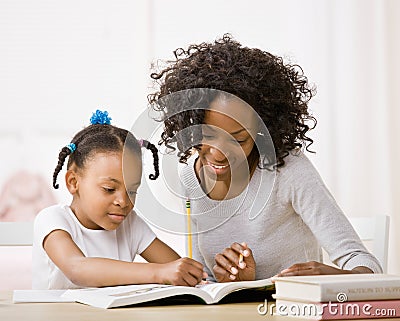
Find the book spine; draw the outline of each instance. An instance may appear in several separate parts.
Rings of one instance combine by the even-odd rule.
[[[323,310],[322,319],[328,320],[339,319],[363,319],[386,318],[396,318],[400,317],[400,309],[398,308],[400,304],[400,300],[387,300],[385,301],[354,301],[339,303],[333,303],[325,305]]]
[[[361,283],[356,285],[343,284],[327,285],[322,285],[321,292],[320,302],[324,302],[333,301],[337,302],[354,301],[377,300],[387,300],[400,299],[400,286],[395,286],[388,284],[380,284],[378,283],[374,285]]]

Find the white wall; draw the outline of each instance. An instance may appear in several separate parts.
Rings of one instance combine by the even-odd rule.
[[[147,106],[145,94],[148,63],[143,63],[143,57],[147,57],[147,39],[146,28],[147,6],[142,2],[119,1],[25,1],[1,1],[0,6],[0,86],[1,90],[0,101],[3,123],[0,129],[0,142],[3,156],[0,165],[0,183],[17,168],[24,167],[44,174],[51,181],[53,170],[57,162],[58,151],[69,142],[73,135],[88,123],[92,112],[96,109],[108,109],[115,123],[124,127],[130,128],[139,112]],[[61,190],[56,194],[61,201],[68,198],[65,191]]]
[[[173,49],[202,41],[211,41],[229,32],[246,46],[261,48],[300,64],[311,82],[316,84],[318,93],[309,106],[320,122],[311,136],[317,141],[313,146],[317,154],[310,156],[341,206],[349,216],[370,216],[380,214],[390,214],[392,218],[389,271],[400,273],[400,263],[396,256],[400,240],[394,233],[400,222],[396,215],[400,210],[399,202],[395,200],[400,190],[400,173],[396,166],[400,159],[397,130],[400,118],[397,108],[400,98],[397,88],[399,81],[399,29],[400,2],[393,0],[266,1],[260,0],[238,1],[206,0],[199,2],[183,0],[88,1],[2,0],[0,4],[0,101],[3,123],[0,129],[0,185],[17,168],[23,167],[46,175],[50,184],[59,149],[66,144],[75,132],[87,124],[91,112],[97,108],[108,109],[115,124],[129,128],[146,106],[146,95],[149,91],[149,65],[160,59],[171,58]],[[168,242],[174,242],[180,253],[185,252],[181,237],[163,235]],[[69,196],[62,187],[56,194],[59,201],[69,201]]]

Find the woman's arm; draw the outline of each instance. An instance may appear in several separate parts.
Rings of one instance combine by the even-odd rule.
[[[128,262],[104,258],[86,257],[72,239],[68,232],[61,230],[54,230],[43,240],[43,246],[48,256],[69,279],[75,284],[86,287],[99,287],[131,284],[160,283],[178,285],[193,286],[201,282],[203,275],[203,264],[187,258],[180,259],[178,255],[166,245],[156,238],[143,253],[144,257],[154,261],[154,263],[146,263]]]
[[[373,273],[373,271],[366,267],[360,266],[356,267],[351,270],[347,270],[341,269],[328,265],[313,261],[308,262],[295,264],[286,269],[282,270],[279,274],[275,275],[279,277],[284,276],[311,275],[332,274],[341,274],[362,273]]]
[[[282,170],[282,176],[280,184],[287,187],[283,189],[286,193],[281,195],[290,202],[295,212],[299,214],[304,222],[310,229],[317,239],[319,244],[324,248],[329,255],[331,261],[339,266],[338,268],[315,262],[308,262],[295,264],[282,271],[281,274],[293,273],[300,274],[327,274],[350,273],[380,273],[382,270],[379,262],[365,247],[335,200],[324,183],[317,171],[305,155],[301,154],[291,158],[291,162],[287,168]]]

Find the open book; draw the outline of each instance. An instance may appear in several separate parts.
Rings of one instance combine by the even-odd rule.
[[[249,281],[218,283],[212,283],[201,285],[194,287],[176,286],[157,284],[131,285],[100,288],[72,289],[68,290],[61,296],[65,299],[71,300],[96,307],[103,308],[110,308],[136,304],[166,298],[183,295],[190,295],[199,298],[207,304],[212,304],[217,303],[229,294],[244,289],[273,290],[274,286],[270,279],[261,279],[263,280]]]

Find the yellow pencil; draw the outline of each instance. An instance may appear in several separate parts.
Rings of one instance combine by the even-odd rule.
[[[243,256],[244,255],[240,253],[239,258],[239,264],[243,263],[243,258],[244,260]]]
[[[190,219],[191,212],[190,201],[188,198],[186,201],[187,225],[187,229],[188,237],[187,241],[188,251],[188,257],[191,258],[192,258],[192,242],[191,223],[191,217]]]

